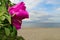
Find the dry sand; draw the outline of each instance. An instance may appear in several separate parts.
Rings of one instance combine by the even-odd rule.
[[[60,40],[60,28],[23,28],[20,30],[18,30],[18,36],[22,35],[25,39],[26,40]]]

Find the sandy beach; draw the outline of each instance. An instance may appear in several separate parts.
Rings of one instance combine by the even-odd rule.
[[[20,36],[20,35],[24,37],[25,39],[26,40],[60,40],[60,28],[23,28],[20,30],[18,30],[18,36]]]

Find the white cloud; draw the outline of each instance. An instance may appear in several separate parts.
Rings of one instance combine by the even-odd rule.
[[[52,13],[51,15],[55,17],[60,17],[60,7],[59,7],[55,8],[55,9]]]
[[[48,22],[52,22],[53,24],[53,22],[60,23],[60,17],[50,17],[52,18],[48,18]]]
[[[31,8],[35,7],[38,3],[42,2],[42,0],[24,0],[24,1],[26,4],[27,8],[31,9]]]
[[[47,18],[49,19],[45,22],[54,23],[59,23],[60,21],[60,11],[59,13],[56,11],[52,13],[51,16],[53,17]]]
[[[45,19],[49,19],[42,22],[58,22],[60,19],[60,8],[56,7],[58,8],[55,7],[53,11],[52,13],[51,11],[51,14],[48,13],[50,12],[46,11],[48,9],[44,8],[39,8],[39,11],[31,10],[32,8],[36,7],[37,4],[43,2],[43,0],[23,0],[25,3],[28,10],[30,10],[29,13],[30,18],[29,19],[25,19],[22,21],[29,21],[40,20],[44,20],[43,16],[48,16],[48,14],[52,16],[54,17],[47,18]],[[60,4],[60,2],[59,2],[56,0],[44,0],[46,4]],[[18,0],[14,0],[16,1],[12,0],[10,0],[14,3],[17,3],[23,1],[21,0],[22,1]],[[42,18],[39,18],[40,17]]]
[[[59,7],[55,9],[57,10],[55,11],[59,11],[60,13],[60,7]]]
[[[37,5],[39,3],[43,1],[41,0],[10,0],[11,2],[16,4],[22,1],[24,1],[26,5],[27,9],[31,9]]]
[[[42,18],[40,19],[39,17],[47,16],[49,14],[47,12],[43,11],[43,9],[39,11],[31,10],[29,12],[30,18],[29,19],[25,19],[22,21],[29,21],[40,20],[44,18]],[[42,2],[44,0],[23,0],[25,3],[27,8],[30,9],[34,8],[37,4]],[[20,0],[11,0],[13,4],[14,3],[18,3],[19,1]],[[21,2],[22,1],[20,1],[20,2]]]
[[[46,3],[49,4],[60,4],[60,1],[58,0],[46,0]]]
[[[18,0],[10,0],[12,3],[16,4],[22,1]]]
[[[39,20],[43,20],[46,19],[42,17],[47,16],[48,16],[48,13],[43,11],[36,11],[32,10],[29,14],[30,17],[28,21],[32,21]],[[26,21],[28,20],[24,20],[22,21]],[[48,19],[48,18],[47,17],[47,19]]]

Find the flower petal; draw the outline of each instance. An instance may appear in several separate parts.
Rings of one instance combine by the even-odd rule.
[[[29,18],[29,15],[27,11],[26,12],[26,7],[24,2],[22,2],[20,3],[15,5],[11,7],[9,7],[8,11],[12,17],[12,25],[16,27],[16,29],[21,29],[22,20],[26,18]]]
[[[13,27],[14,25],[17,30],[20,29],[21,29],[22,19],[20,23],[18,20],[17,20],[13,18],[12,21]]]

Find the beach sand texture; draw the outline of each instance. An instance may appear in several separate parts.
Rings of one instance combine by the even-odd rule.
[[[26,40],[60,40],[60,28],[23,28],[20,30],[18,30],[18,36],[20,36],[20,35],[24,37],[25,39]]]

